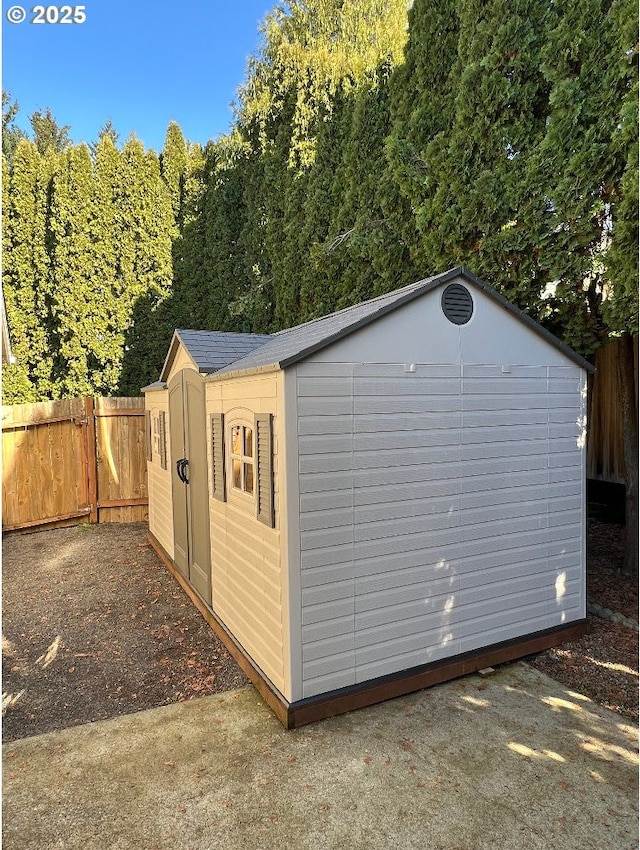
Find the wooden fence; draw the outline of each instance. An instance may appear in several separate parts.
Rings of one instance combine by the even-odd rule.
[[[140,398],[88,398],[3,406],[2,427],[2,526],[6,531],[48,525],[66,525],[81,522],[128,522],[145,521],[148,516],[147,484],[144,415],[144,400]]]
[[[619,342],[615,340],[598,349],[595,358],[596,372],[590,380],[587,452],[587,477],[591,479],[620,484],[625,484],[625,465],[623,451],[622,428],[622,405],[618,364]],[[636,412],[638,403],[638,336],[634,340],[635,364]]]

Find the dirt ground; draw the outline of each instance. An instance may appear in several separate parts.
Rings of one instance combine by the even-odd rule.
[[[105,524],[9,535],[3,540],[3,741],[7,741],[235,689],[248,681],[146,541],[146,524],[111,525]],[[577,641],[528,659],[529,663],[561,682],[632,719],[638,718],[638,632],[593,617],[591,633]],[[637,620],[638,586],[619,574],[624,530],[615,525],[590,521],[588,600]]]
[[[11,740],[233,689],[249,682],[146,541],[146,524],[107,524],[64,528],[4,537],[3,546],[3,741]]]

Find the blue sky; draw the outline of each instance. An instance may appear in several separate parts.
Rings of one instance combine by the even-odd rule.
[[[24,5],[27,15],[25,22],[13,24],[6,19],[14,0],[3,0],[3,86],[21,106],[17,124],[30,131],[28,116],[49,106],[59,125],[70,125],[73,142],[93,141],[104,122],[110,117],[123,142],[133,130],[146,146],[160,150],[169,121],[177,121],[189,141],[204,143],[226,131],[233,119],[230,104],[245,75],[247,57],[259,47],[259,24],[276,0],[242,0],[238,3],[219,0],[185,0],[169,4],[164,0],[80,0],[85,7],[86,22],[73,24],[31,23],[33,5]],[[54,4],[60,9],[64,3],[59,0]]]

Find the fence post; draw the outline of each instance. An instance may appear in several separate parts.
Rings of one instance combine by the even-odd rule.
[[[85,415],[87,422],[85,433],[86,435],[86,451],[87,465],[86,474],[88,499],[90,507],[89,521],[92,523],[98,523],[97,464],[96,429],[95,427],[94,402],[93,397],[85,397]]]

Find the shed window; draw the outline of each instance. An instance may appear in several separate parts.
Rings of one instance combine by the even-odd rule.
[[[254,451],[253,428],[247,425],[239,424],[231,427],[231,471],[232,487],[250,495],[254,495]]]

